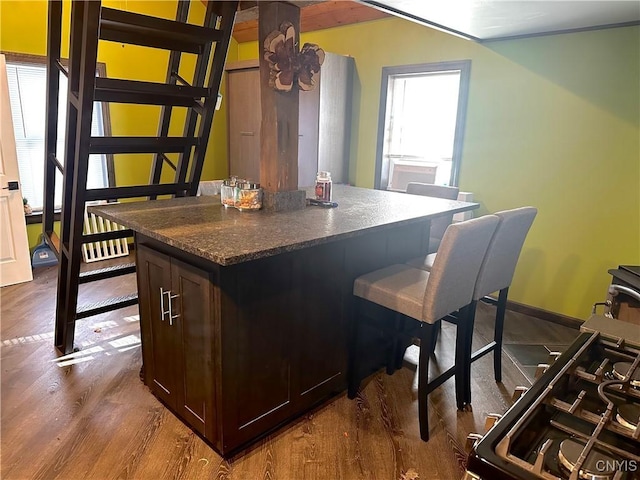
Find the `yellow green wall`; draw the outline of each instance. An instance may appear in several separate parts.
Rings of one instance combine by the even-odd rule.
[[[640,264],[640,27],[630,27],[479,44],[394,18],[302,34],[302,42],[318,43],[325,50],[355,57],[357,75],[354,81],[354,92],[350,178],[357,186],[373,186],[381,71],[382,66],[472,59],[471,78],[460,182],[462,189],[474,192],[483,213],[529,204],[538,207],[539,213],[525,245],[510,293],[514,301],[577,318],[587,318],[593,302],[603,300],[610,278],[606,270],[621,264]],[[45,54],[46,2],[1,2],[0,50]],[[162,80],[165,74],[166,56],[133,47],[113,45],[100,50],[100,60],[106,62],[109,76],[138,74],[142,79]],[[214,123],[203,179],[220,178],[227,174],[225,101]],[[152,134],[157,126],[157,113],[138,113],[112,107],[114,134],[132,134],[130,130]],[[125,1],[105,2],[120,8],[172,18],[176,3]],[[118,184],[145,183],[148,177],[148,164],[142,165],[117,165]],[[231,43],[229,61],[258,58],[257,42]]]
[[[316,43],[328,51],[355,57],[356,71],[350,177],[357,186],[373,186],[381,75],[382,66],[471,59],[471,77],[460,181],[461,190],[473,191],[483,213],[525,205],[534,205],[540,210],[523,250],[510,293],[511,300],[580,319],[588,318],[592,303],[603,300],[611,278],[606,271],[620,264],[640,264],[640,27],[630,27],[479,44],[395,18],[303,34],[300,41]],[[238,59],[257,58],[257,41],[238,45]]]

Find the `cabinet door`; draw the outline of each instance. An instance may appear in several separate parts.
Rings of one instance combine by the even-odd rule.
[[[318,120],[320,101],[320,89],[316,88],[309,91],[299,91],[299,131],[298,154],[298,186],[302,188],[314,185],[318,168]]]
[[[223,322],[221,330],[222,368],[224,372],[223,379],[224,443],[224,449],[230,450],[280,424],[293,413],[291,399],[291,318],[293,314],[291,296],[292,265],[290,256],[279,255],[226,267],[221,271],[222,309]]]
[[[169,320],[169,297],[171,290],[171,263],[169,257],[138,243],[136,248],[138,285],[144,372],[145,382],[152,392],[172,408],[176,408],[176,395],[181,383],[181,377],[176,360],[176,352],[179,344],[172,324],[173,320]]]
[[[213,416],[213,375],[212,354],[214,342],[212,336],[212,323],[214,292],[209,273],[191,265],[171,258],[171,281],[173,298],[172,311],[174,315],[173,326],[179,344],[175,353],[172,357],[181,373],[182,386],[177,392],[177,413],[195,429],[213,441],[215,437],[215,420]]]
[[[227,93],[229,174],[253,180],[260,181],[260,133],[262,117],[261,113],[260,82],[259,70],[257,66],[251,68],[227,69]],[[318,170],[318,119],[320,104],[320,88],[318,87],[310,91],[299,91],[299,133],[298,156],[298,184],[300,188],[311,186],[315,183],[316,174]]]
[[[258,182],[260,181],[260,145],[261,111],[259,81],[259,72],[258,68],[228,71],[227,80],[227,97],[229,149],[229,174]]]
[[[294,393],[296,402],[305,408],[332,393],[341,391],[346,387],[347,345],[344,305],[345,300],[344,271],[344,248],[341,241],[308,249],[304,254],[297,256],[294,271],[294,306],[299,320],[293,324],[294,367]],[[352,287],[346,292],[349,296]]]
[[[298,187],[303,188],[314,184],[316,172],[320,170],[330,171],[335,184],[348,182],[351,136],[352,89],[354,70],[354,58],[325,52],[325,59],[315,88],[310,91],[299,91],[299,100]],[[229,174],[260,181],[260,138],[261,120],[260,79],[258,65],[243,64],[227,69],[227,98],[229,153]]]
[[[332,178],[335,183],[347,183],[349,170],[348,162],[350,151],[351,135],[350,131],[352,104],[352,87],[354,64],[353,58],[334,54],[327,53],[321,69],[319,92],[320,105],[318,115],[318,138],[317,169],[331,172]]]

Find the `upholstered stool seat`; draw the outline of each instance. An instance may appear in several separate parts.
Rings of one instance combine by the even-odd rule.
[[[363,275],[355,280],[353,294],[399,313],[418,320],[422,318],[424,295],[429,277],[429,272],[404,265],[397,264]]]

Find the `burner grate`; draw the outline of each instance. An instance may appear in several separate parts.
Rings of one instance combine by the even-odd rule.
[[[493,438],[480,441],[474,454],[479,458],[485,449],[484,443],[491,442],[491,450],[499,458],[493,460],[500,471],[508,471],[510,476],[494,478],[512,478],[556,480],[560,479],[619,480],[640,479],[640,406],[640,348],[626,344],[623,339],[606,340],[596,332],[579,338],[583,343],[562,355],[557,361],[520,400],[513,408],[512,422],[501,429],[500,421],[487,436]],[[483,458],[484,468],[491,459]]]

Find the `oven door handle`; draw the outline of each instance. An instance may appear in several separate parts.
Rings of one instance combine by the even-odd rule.
[[[623,293],[633,298],[638,301],[640,301],[640,292],[637,291],[631,288],[616,284],[609,285],[609,294],[613,297],[617,296],[619,293]]]

